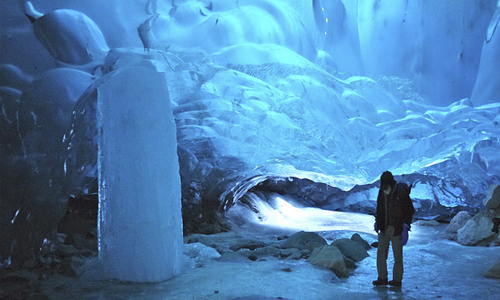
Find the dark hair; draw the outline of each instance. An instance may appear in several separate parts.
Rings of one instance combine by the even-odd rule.
[[[381,182],[380,187],[383,191],[384,190],[389,186],[392,186],[395,182],[394,178],[391,172],[387,171],[386,171],[381,175],[380,182]]]

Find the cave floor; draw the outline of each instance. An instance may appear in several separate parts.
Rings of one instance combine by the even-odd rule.
[[[144,284],[99,280],[90,280],[83,277],[73,278],[54,276],[41,283],[44,294],[49,295],[50,299],[223,299],[253,300],[257,299],[351,299],[499,299],[500,291],[500,280],[486,278],[482,275],[500,256],[500,247],[472,247],[462,246],[445,238],[444,231],[447,225],[443,224],[438,226],[413,226],[409,241],[404,250],[404,262],[405,270],[402,288],[374,287],[371,282],[376,279],[376,247],[368,251],[370,256],[357,264],[358,268],[351,270],[350,278],[338,279],[331,271],[313,266],[304,260],[283,259],[270,256],[262,260],[252,261],[248,259],[220,260],[210,260],[195,268],[188,268],[181,274],[165,282]],[[267,238],[277,233],[256,227],[238,228],[239,233],[254,237]],[[343,237],[350,237],[354,231],[341,230],[320,232],[328,240]],[[376,235],[366,232],[358,232],[370,243],[376,240]],[[392,264],[390,251],[388,264],[390,277]]]

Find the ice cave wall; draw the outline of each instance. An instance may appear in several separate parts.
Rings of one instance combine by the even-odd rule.
[[[491,42],[481,46],[497,1],[404,2],[390,7],[382,1],[291,1],[285,0],[207,1],[164,1],[136,1],[125,7],[118,1],[67,1],[32,1],[35,9],[46,14],[60,8],[76,10],[87,15],[104,39],[79,35],[63,25],[61,32],[77,38],[73,44],[58,43],[49,33],[44,47],[35,34],[36,30],[25,15],[24,1],[3,1],[0,21],[5,34],[1,35],[2,155],[2,230],[0,254],[4,261],[15,253],[27,253],[49,234],[58,218],[43,221],[42,214],[61,215],[68,194],[96,191],[92,184],[97,175],[96,110],[92,86],[102,74],[123,66],[136,51],[144,51],[144,45],[160,50],[169,67],[167,85],[176,121],[184,214],[194,230],[207,226],[222,200],[237,198],[248,189],[271,178],[278,182],[294,178],[327,184],[345,190],[374,183],[382,171],[389,169],[398,174],[416,174],[414,181],[423,182],[420,197],[447,206],[476,205],[489,184],[499,180],[498,104],[492,92],[477,96],[473,103],[467,99],[474,85],[481,92],[481,84],[488,84],[494,92],[498,77],[488,78],[488,60],[494,59],[496,37],[493,30]],[[83,42],[95,43],[92,62],[84,64],[57,56],[69,53]],[[46,45],[66,48],[53,58]],[[370,200],[369,191],[362,198]]]

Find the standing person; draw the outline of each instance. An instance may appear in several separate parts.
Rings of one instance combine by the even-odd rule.
[[[380,179],[381,183],[377,201],[377,208],[376,215],[375,230],[378,234],[377,267],[378,279],[372,282],[376,286],[389,285],[399,287],[402,285],[403,270],[403,243],[401,238],[404,230],[409,230],[412,220],[414,212],[414,207],[409,196],[411,189],[404,183],[399,183],[395,181],[391,172],[385,170]],[[390,243],[392,246],[394,257],[393,280],[388,281],[387,261]]]

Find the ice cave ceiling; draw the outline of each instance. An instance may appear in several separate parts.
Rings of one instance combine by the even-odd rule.
[[[413,198],[437,203],[443,207],[467,206],[476,207],[486,194],[489,184],[500,182],[499,77],[497,70],[500,38],[495,32],[499,17],[496,0],[427,1],[331,0],[302,0],[135,1],[126,5],[119,1],[32,1],[33,8],[19,0],[8,0],[1,3],[0,70],[0,95],[1,237],[0,258],[4,259],[14,247],[30,247],[34,228],[47,228],[37,238],[42,238],[55,221],[42,221],[44,213],[60,214],[69,195],[94,192],[97,173],[96,122],[96,90],[107,74],[131,65],[144,58],[161,64],[168,78],[169,96],[176,122],[184,211],[202,203],[217,206],[234,201],[259,183],[271,189],[295,190],[282,182],[300,179],[301,194],[310,186],[325,184],[346,193],[363,191],[354,203],[373,200],[369,191],[383,171],[390,170],[401,179],[416,182]],[[342,209],[340,204],[324,204],[323,193],[316,200],[326,207]],[[425,215],[432,216],[435,211],[428,209]]]

